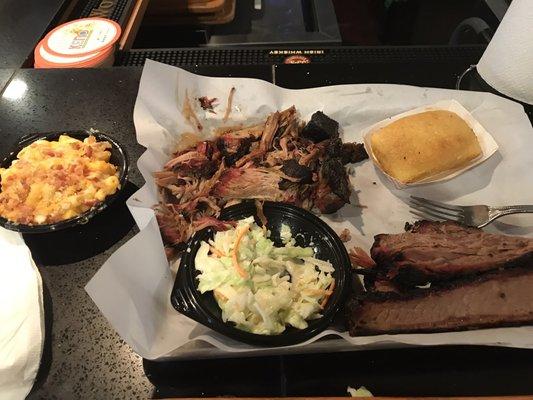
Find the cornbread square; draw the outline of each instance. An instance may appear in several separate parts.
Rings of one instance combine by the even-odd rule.
[[[481,155],[482,151],[476,136],[468,124],[454,112],[442,110],[436,110],[419,113],[401,118],[381,128],[371,135],[371,147],[375,158],[383,170],[389,175],[403,183],[412,183],[451,170],[463,167]]]

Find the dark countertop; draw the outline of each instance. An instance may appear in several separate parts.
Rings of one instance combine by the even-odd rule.
[[[46,31],[54,19],[68,2],[65,0],[41,0],[37,1],[27,0],[3,0],[0,4],[0,68],[19,68],[33,51],[36,44]]]
[[[135,133],[132,118],[134,104],[141,72],[139,68],[109,68],[107,69],[79,70],[63,70],[55,69],[45,70],[23,69],[18,71],[11,80],[23,82],[27,87],[21,98],[13,100],[4,98],[0,99],[0,132],[3,148],[13,146],[19,137],[30,133],[94,128],[112,134],[124,145],[132,160],[136,160],[142,152],[142,147],[133,140]],[[132,168],[129,179],[137,184],[143,183],[137,168]]]
[[[124,397],[131,398],[149,397],[152,387],[144,376],[141,358],[133,353],[114,331],[85,292],[84,286],[111,253],[134,234],[131,230],[125,237],[113,237],[121,240],[106,251],[81,262],[57,266],[41,265],[38,253],[36,258],[48,295],[45,304],[47,320],[48,334],[42,368],[36,390],[29,398],[42,399],[92,398],[97,399]],[[134,141],[133,107],[141,71],[135,68],[117,68],[113,69],[71,71],[51,70],[19,70],[13,78],[26,83],[28,90],[19,100],[0,99],[0,136],[2,153],[16,142],[19,137],[28,133],[94,128],[109,133],[126,146],[130,161],[136,160],[144,149]],[[61,237],[57,240],[44,244],[44,251],[55,254],[64,252],[76,257],[72,248],[65,245]],[[136,168],[131,168],[130,179],[137,186],[144,183]],[[29,238],[31,242],[41,244],[34,238]]]
[[[217,395],[344,395],[347,385],[367,385],[375,394],[416,395],[520,394],[533,393],[533,381],[526,378],[533,375],[533,352],[527,350],[481,347],[448,347],[352,352],[348,353],[221,360],[200,360],[159,363],[141,360],[109,325],[84,290],[85,285],[111,253],[136,232],[122,199],[98,220],[82,229],[48,238],[25,236],[42,274],[45,290],[45,311],[47,334],[42,364],[31,399],[77,398],[92,399]],[[19,70],[12,79],[26,83],[27,89],[19,99],[0,98],[0,153],[4,153],[22,135],[38,132],[95,128],[112,135],[126,146],[131,166],[130,183],[125,196],[143,183],[135,162],[144,149],[135,142],[132,114],[141,68],[112,68],[95,70]],[[374,68],[351,65],[323,66],[280,66],[275,69],[275,81],[282,86],[304,87],[338,83],[384,82],[397,83],[416,83],[417,71],[408,63]],[[435,66],[432,74],[419,71],[420,85],[452,87],[456,76],[473,61],[465,59],[463,63]],[[272,81],[271,67],[206,67],[188,68],[194,72],[224,76],[252,76]]]
[[[45,311],[47,322],[47,337],[41,370],[31,398],[63,399],[68,398],[102,399],[109,398],[147,398],[154,389],[144,375],[141,358],[133,353],[110,326],[84,290],[84,286],[113,251],[134,235],[136,231],[124,205],[126,195],[119,204],[106,211],[96,224],[91,223],[79,230],[70,230],[65,234],[59,232],[51,238],[39,235],[26,235],[25,239],[31,249],[42,276],[45,289]],[[11,81],[22,81],[27,88],[18,99],[0,97],[0,159],[24,135],[39,132],[63,131],[93,128],[110,134],[125,146],[130,162],[129,186],[126,193],[129,197],[144,182],[136,167],[136,161],[144,149],[136,143],[133,122],[133,108],[141,72],[140,68],[116,68],[96,70],[41,70],[25,69],[17,71]],[[238,75],[253,77],[265,76],[270,81],[271,67],[250,67]],[[224,71],[217,70],[219,75],[231,76],[237,69],[229,67]],[[213,68],[191,68],[207,74],[218,74]],[[88,256],[84,261],[72,262]]]
[[[355,388],[363,385],[377,396],[495,396],[527,394],[533,393],[533,388],[529,378],[533,372],[532,351],[478,346],[442,346],[438,347],[374,350],[329,354],[294,355],[293,356],[233,359],[180,361],[161,363],[144,361],[145,370],[152,383],[156,385],[157,398],[177,397],[220,396],[252,397],[257,396],[325,397],[336,396],[347,396],[347,385]]]
[[[15,72],[15,69],[0,69],[0,94],[2,94],[4,89],[4,88],[10,80],[12,76]]]

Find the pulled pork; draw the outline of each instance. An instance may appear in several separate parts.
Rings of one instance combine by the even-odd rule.
[[[209,227],[218,230],[228,229],[232,224],[218,219],[221,209],[240,200],[249,199],[287,202],[309,210],[317,209],[322,213],[333,213],[350,201],[351,189],[344,164],[360,161],[368,157],[360,143],[342,143],[338,133],[338,123],[321,112],[314,113],[307,125],[298,118],[295,106],[270,114],[264,122],[252,126],[219,128],[213,140],[201,141],[191,146],[179,149],[165,165],[163,170],[154,174],[160,193],[160,202],[156,209],[159,226],[166,246],[167,255],[171,256],[182,250],[186,241],[197,231]],[[192,124],[201,131],[201,123],[191,116]]]

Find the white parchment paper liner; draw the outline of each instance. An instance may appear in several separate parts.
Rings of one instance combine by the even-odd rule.
[[[457,101],[452,99],[440,101],[434,104],[420,107],[407,111],[385,119],[363,130],[361,134],[365,148],[370,157],[375,164],[381,171],[385,175],[392,181],[397,188],[402,188],[429,183],[444,181],[453,178],[485,161],[495,153],[498,149],[498,145],[491,135],[475,117]],[[401,118],[428,111],[434,111],[441,110],[453,112],[463,119],[473,131],[480,145],[482,151],[481,155],[463,167],[450,170],[428,177],[416,182],[410,183],[404,183],[393,177],[384,171],[377,158],[372,151],[371,140],[372,135],[380,129]]]
[[[259,80],[240,78],[214,78],[195,75],[178,68],[147,60],[142,75],[134,112],[137,141],[148,149],[138,160],[138,166],[146,181],[145,185],[128,200],[127,204],[141,231],[112,255],[86,286],[87,292],[118,333],[140,355],[151,360],[172,357],[224,357],[244,355],[338,351],[415,345],[476,344],[533,348],[533,327],[504,328],[448,333],[387,335],[351,338],[347,333],[329,329],[306,343],[280,349],[261,349],[235,342],[209,330],[175,311],[170,305],[169,298],[174,279],[163,251],[163,245],[152,207],[158,200],[152,172],[159,170],[168,158],[169,152],[181,132],[191,131],[180,112],[186,90],[192,99],[201,96],[216,97],[221,100],[214,116],[198,109],[200,118],[207,118],[205,131],[221,122],[230,88],[236,87],[231,123],[261,119],[271,112],[295,104],[303,119],[309,119],[313,111],[322,110],[341,124],[345,141],[361,141],[363,129],[390,116],[442,100],[456,99],[489,131],[500,145],[499,152],[485,162],[452,180],[398,190],[368,161],[356,165],[350,179],[354,189],[353,203],[363,206],[349,205],[323,219],[337,231],[347,228],[352,232],[352,240],[347,246],[357,245],[369,250],[375,234],[401,232],[406,221],[414,221],[403,198],[410,194],[463,204],[489,203],[497,205],[528,203],[533,197],[533,159],[530,155],[533,144],[533,131],[523,108],[518,104],[490,94],[383,84],[367,84],[347,85],[300,90],[287,90]],[[533,219],[510,216],[491,225],[489,231],[533,236]],[[317,340],[327,335],[332,340]]]

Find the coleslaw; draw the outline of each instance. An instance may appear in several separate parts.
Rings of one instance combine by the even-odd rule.
[[[198,277],[198,288],[201,293],[212,291],[221,310],[223,322],[234,322],[237,328],[257,334],[271,335],[283,333],[287,325],[304,330],[308,325],[307,321],[321,317],[321,313],[334,289],[335,281],[332,275],[334,269],[331,262],[315,258],[313,247],[297,247],[289,226],[283,225],[281,231],[283,247],[276,247],[270,238],[270,232],[255,223],[253,217],[239,220],[235,228],[216,233],[212,240],[202,242],[195,258],[195,267],[200,273]]]

